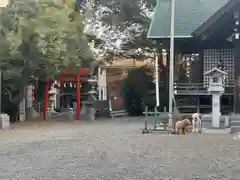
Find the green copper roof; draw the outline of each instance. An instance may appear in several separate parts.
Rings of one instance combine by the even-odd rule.
[[[183,38],[192,37],[191,33],[207,20],[217,11],[230,0],[175,0],[175,38]],[[171,0],[157,0],[157,4],[154,11],[148,33],[148,37],[153,39],[158,38],[170,38],[170,12]]]

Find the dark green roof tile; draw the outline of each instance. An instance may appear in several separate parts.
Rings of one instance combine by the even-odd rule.
[[[175,7],[175,38],[187,37],[191,37],[191,33],[196,29],[204,22],[209,18],[218,10],[230,0],[176,0]],[[148,33],[148,38],[170,38],[170,10],[171,0],[158,0],[155,8],[150,26]]]

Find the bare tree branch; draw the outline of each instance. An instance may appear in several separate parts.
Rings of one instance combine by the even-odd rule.
[[[124,28],[122,28],[115,22],[113,20],[111,24],[104,22],[104,18],[113,17],[117,14],[114,14],[124,9],[123,8],[124,2],[120,1],[120,7],[114,5],[110,6],[99,4],[96,6],[93,1],[87,4],[86,21],[85,33],[90,36],[94,37],[98,40],[99,44],[94,44],[94,41],[91,42],[92,49],[95,56],[99,57],[103,57],[107,56],[111,54],[116,55],[122,54],[130,50],[124,48],[125,45],[132,42],[135,39],[142,36],[146,24],[147,23],[143,24],[137,21],[129,23],[126,20],[123,24],[124,24]],[[142,18],[150,20],[150,17],[152,13],[153,9],[146,6],[146,2],[142,1],[135,1],[135,2],[141,13],[136,16],[138,18],[142,16]],[[141,54],[148,53],[140,47],[135,50],[136,55],[138,55],[140,48]],[[146,57],[150,56],[147,54]]]

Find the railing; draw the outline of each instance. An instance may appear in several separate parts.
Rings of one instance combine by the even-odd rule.
[[[208,86],[208,84],[200,83],[174,83],[174,94],[188,95],[201,94],[208,94],[207,90]]]
[[[208,90],[208,83],[183,83],[175,82],[174,85],[174,94],[176,95],[180,94],[178,95],[207,95],[208,93],[207,88]],[[232,88],[234,87],[234,83],[232,82],[226,84],[226,88]]]

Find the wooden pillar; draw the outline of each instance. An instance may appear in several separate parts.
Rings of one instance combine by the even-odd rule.
[[[200,113],[200,96],[198,95],[196,96],[197,100],[196,98],[197,101],[196,105],[197,104],[196,112],[199,113]]]
[[[32,106],[35,110],[35,85],[32,84]]]
[[[102,97],[102,87],[103,82],[102,78],[103,80],[102,75],[102,71],[100,67],[98,69],[98,99],[100,100],[104,99]]]
[[[235,66],[235,80],[234,97],[234,113],[236,114],[240,114],[240,42],[239,42],[240,40],[239,39],[237,43],[236,41],[234,46],[235,52],[235,58],[234,62]]]
[[[80,111],[81,107],[80,106],[80,76],[81,75],[77,74],[76,79],[76,100],[77,110],[76,108],[77,116],[77,120],[80,120]]]
[[[102,96],[103,99],[101,100],[107,100],[107,70],[105,67],[102,72],[102,79],[103,77],[102,82],[103,80],[102,85],[103,85],[102,89],[103,93],[103,98]]]
[[[49,82],[47,81],[45,81],[45,90],[44,97],[45,95],[44,100],[45,98],[44,103],[44,113],[43,111],[44,115],[44,120],[48,119],[47,118],[48,105],[49,101],[49,97],[48,93],[49,89]]]

